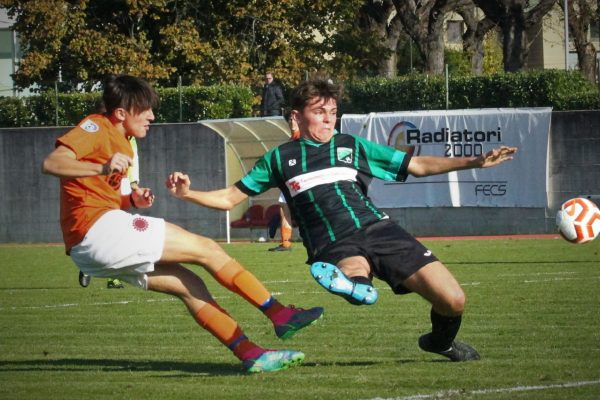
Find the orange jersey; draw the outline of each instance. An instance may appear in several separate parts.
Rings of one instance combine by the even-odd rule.
[[[82,241],[87,232],[96,221],[107,211],[121,208],[121,200],[120,185],[123,174],[115,173],[108,176],[102,175],[80,178],[60,178],[60,221],[67,253],[69,253],[71,248]],[[118,152],[133,157],[132,148],[125,135],[116,130],[110,121],[104,116],[96,114],[85,118],[76,127],[57,139],[56,146],[64,145],[75,153],[77,160],[101,164],[107,163],[114,154]]]

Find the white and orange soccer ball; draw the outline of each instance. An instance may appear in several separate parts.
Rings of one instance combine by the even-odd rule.
[[[574,198],[563,203],[556,216],[556,224],[559,231],[563,238],[570,242],[579,244],[588,242],[594,240],[600,233],[600,210],[592,201],[585,198]]]

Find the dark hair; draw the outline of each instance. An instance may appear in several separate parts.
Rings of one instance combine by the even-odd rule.
[[[309,103],[309,101],[315,98],[322,98],[326,100],[335,99],[338,103],[342,94],[342,87],[327,79],[306,80],[294,88],[291,94],[291,107],[293,110],[302,111],[305,106]]]
[[[122,108],[129,112],[137,114],[149,109],[158,107],[159,103],[158,95],[148,82],[139,78],[127,75],[110,75],[105,79],[102,100],[104,107],[106,113],[111,113],[118,108]]]

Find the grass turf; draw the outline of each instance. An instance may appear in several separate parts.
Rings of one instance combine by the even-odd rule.
[[[278,341],[268,320],[240,298],[223,289],[199,267],[191,267],[203,277],[219,302],[238,320],[249,337],[265,347],[297,349],[306,353],[306,360],[300,367],[278,373],[247,375],[235,357],[209,334],[197,326],[177,299],[132,288],[107,290],[105,279],[94,279],[87,289],[78,287],[77,270],[60,246],[0,246],[0,398],[21,399],[197,399],[427,399],[448,398],[471,399],[597,399],[600,395],[600,239],[586,245],[572,245],[560,239],[511,239],[502,240],[434,240],[425,242],[458,278],[468,296],[468,305],[459,337],[480,350],[482,361],[467,363],[451,363],[438,356],[420,351],[416,344],[418,336],[429,329],[429,305],[417,295],[395,296],[382,281],[374,281],[380,290],[380,300],[373,306],[354,307],[318,286],[310,277],[301,245],[296,245],[293,252],[267,253],[272,244],[246,244],[224,245],[227,251],[253,271],[282,302],[304,307],[323,305],[327,311],[323,319],[288,341]]]

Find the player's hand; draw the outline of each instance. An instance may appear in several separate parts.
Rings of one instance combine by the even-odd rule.
[[[133,164],[132,158],[124,154],[120,153],[115,153],[109,160],[108,162],[103,165],[102,175],[110,175],[114,173],[126,173],[128,168]]]
[[[491,150],[484,154],[480,158],[480,168],[486,168],[495,166],[509,160],[512,160],[514,155],[517,151],[516,147],[501,146],[501,147]]]
[[[152,206],[154,201],[155,197],[150,188],[138,188],[131,192],[131,197],[134,203],[135,207],[140,208],[148,208]]]
[[[174,172],[169,175],[167,179],[166,184],[167,189],[171,192],[171,194],[178,198],[184,198],[188,194],[191,183],[189,176],[181,172]]]

